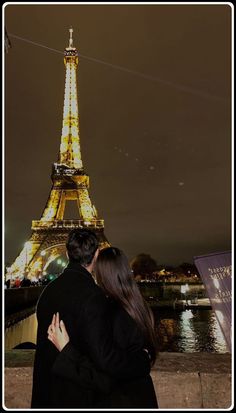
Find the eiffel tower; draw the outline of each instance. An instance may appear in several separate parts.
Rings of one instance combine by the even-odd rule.
[[[78,54],[77,50],[73,45],[73,29],[69,28],[69,45],[64,52],[64,61],[66,69],[63,120],[61,140],[58,162],[52,165],[52,175],[51,173],[52,187],[46,205],[40,220],[32,220],[32,233],[30,239],[26,242],[22,251],[8,270],[12,277],[20,276],[27,272],[30,278],[35,275],[38,275],[44,272],[51,262],[55,260],[58,256],[65,255],[65,245],[69,232],[74,228],[90,228],[97,234],[101,248],[105,247],[110,245],[107,240],[104,234],[104,219],[98,219],[96,208],[91,202],[88,190],[89,186],[89,176],[85,173],[82,162],[80,146],[79,131],[79,119],[77,93],[76,71],[78,64]],[[67,201],[76,201],[80,219],[64,219],[65,207]]]

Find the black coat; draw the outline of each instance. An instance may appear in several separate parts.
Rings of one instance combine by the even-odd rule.
[[[97,407],[104,408],[158,408],[154,387],[150,375],[129,380],[119,379],[114,381],[108,376],[97,370],[92,362],[86,357],[82,356],[80,352],[69,342],[58,355],[53,366],[53,373],[62,379],[69,380],[75,384],[100,391],[100,400]],[[109,300],[110,312],[112,319],[114,340],[120,347],[130,353],[146,347],[145,341],[143,335],[135,322],[122,307],[118,304]]]
[[[95,283],[90,273],[84,268],[77,264],[70,263],[63,273],[46,287],[40,296],[37,306],[37,318],[38,322],[37,343],[34,366],[32,399],[31,408],[96,408],[100,402],[101,392],[89,386],[80,386],[69,378],[65,380],[53,374],[52,369],[59,350],[47,339],[47,331],[52,319],[53,313],[59,312],[67,328],[71,343],[81,354],[89,357],[99,371],[103,372],[105,381],[107,375],[115,380],[129,380],[135,378],[148,376],[150,369],[149,356],[142,350],[128,352],[119,348],[114,342],[108,301],[102,291]]]

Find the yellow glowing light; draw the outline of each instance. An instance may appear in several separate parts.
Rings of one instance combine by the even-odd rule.
[[[60,200],[60,192],[53,189],[52,191],[51,189],[50,197],[46,207],[43,213],[43,215],[41,219],[43,221],[49,221],[55,219],[59,204]]]
[[[76,69],[78,61],[77,56],[72,56],[68,59],[68,55],[65,60],[66,68],[66,74],[65,91],[64,98],[63,121],[61,138],[60,153],[60,163],[64,163],[70,167],[74,168],[79,169],[83,167],[82,163],[80,146],[79,139],[79,123],[77,95],[76,73]]]
[[[97,217],[98,214],[97,213],[96,207],[94,205],[92,206],[94,217]]]
[[[87,221],[88,220],[97,218],[96,217],[89,197],[88,190],[85,188],[81,189],[78,190],[78,191],[80,203],[81,213],[83,219]]]

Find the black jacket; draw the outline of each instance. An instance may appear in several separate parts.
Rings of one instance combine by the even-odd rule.
[[[89,358],[84,356],[69,342],[58,355],[53,366],[53,374],[65,380],[71,380],[74,384],[95,390],[100,391],[100,400],[97,407],[104,408],[158,408],[154,387],[150,375],[129,380],[119,379],[114,381],[108,375],[104,375],[101,371],[97,370]],[[109,300],[110,313],[112,318],[114,340],[120,347],[130,353],[146,347],[143,335],[135,322],[119,304]]]
[[[131,353],[121,349],[114,342],[108,302],[105,296],[86,269],[77,264],[70,263],[63,273],[46,287],[42,293],[37,305],[37,317],[38,321],[37,344],[33,375],[32,408],[96,408],[100,401],[100,392],[93,389],[78,385],[72,379],[64,380],[52,373],[52,368],[58,354],[58,350],[47,338],[48,327],[51,322],[53,313],[59,312],[67,328],[71,343],[81,354],[89,357],[98,370],[108,375],[115,380],[123,379],[127,380],[148,375],[150,371],[149,359],[146,353],[140,349]]]

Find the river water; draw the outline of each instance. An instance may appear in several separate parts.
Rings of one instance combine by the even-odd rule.
[[[156,325],[156,332],[159,351],[174,352],[206,352],[223,353],[227,352],[227,347],[224,338],[213,310],[209,309],[196,310],[198,309],[176,311],[170,308],[153,308]],[[36,338],[37,322],[35,314],[31,314],[30,316],[7,329],[5,333],[5,349],[11,349],[24,342],[32,343],[36,343]]]
[[[159,351],[176,352],[206,352],[223,353],[228,352],[225,340],[214,312],[212,309],[189,309],[181,311],[176,311],[172,309],[157,309],[153,309],[155,317],[157,338]]]

